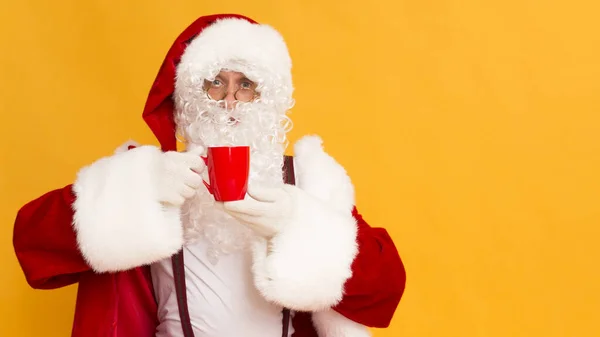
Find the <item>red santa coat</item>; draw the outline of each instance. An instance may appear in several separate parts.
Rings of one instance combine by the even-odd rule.
[[[14,230],[14,245],[16,253],[29,285],[36,289],[53,289],[78,283],[78,290],[72,337],[153,337],[158,322],[156,316],[157,308],[148,266],[115,273],[95,273],[87,264],[79,251],[72,224],[74,194],[70,185],[60,189],[54,190],[27,204],[18,212]],[[404,291],[405,272],[393,242],[384,229],[370,227],[355,209],[354,213],[359,226],[358,234],[359,252],[352,265],[353,274],[346,284],[343,299],[334,309],[349,319],[370,327],[384,328],[388,326]],[[311,313],[296,313],[293,323],[295,331],[294,337],[317,337],[316,332],[311,321]]]
[[[76,230],[79,223],[87,218],[91,224],[99,218],[106,220],[99,225],[111,227],[110,217],[94,213],[94,204],[81,216],[81,202],[77,196],[83,182],[78,181],[71,185],[49,192],[25,205],[19,211],[14,226],[14,245],[16,254],[29,284],[35,289],[52,289],[78,283],[78,290],[72,336],[77,337],[135,337],[154,336],[157,323],[157,305],[147,264],[121,263],[113,270],[89,263],[95,259],[88,246],[95,244],[94,239],[85,239]],[[356,222],[356,240],[358,251],[350,264],[351,276],[343,283],[343,295],[339,301],[332,302],[331,315],[321,309],[316,315],[305,302],[297,306],[308,310],[297,310],[293,320],[294,337],[315,337],[318,329],[321,336],[339,336],[342,331],[353,331],[355,325],[383,328],[388,326],[403,294],[405,283],[405,270],[394,244],[385,229],[372,227],[366,222],[354,206],[352,215]],[[142,117],[157,137],[164,151],[175,150],[175,141],[173,115],[173,80],[178,59],[189,40],[205,27],[218,18],[229,17],[247,18],[235,15],[201,17],[181,34],[171,48],[152,88]],[[128,259],[127,249],[142,249],[142,247],[127,248],[126,244],[119,247],[115,239],[114,252],[110,249],[106,251],[109,255],[122,253],[124,259]],[[290,304],[294,308],[294,296],[287,296],[281,302]],[[295,296],[304,301],[308,292]],[[311,269],[309,260],[303,271]],[[319,282],[318,278],[311,275],[312,282]],[[323,251],[336,248],[323,246]],[[329,281],[328,276],[324,274],[323,282]],[[113,218],[117,224],[123,219]]]

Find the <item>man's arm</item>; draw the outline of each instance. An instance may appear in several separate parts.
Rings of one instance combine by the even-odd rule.
[[[358,253],[352,264],[352,277],[345,283],[343,299],[333,309],[344,316],[356,322],[370,327],[383,328],[388,327],[405,289],[406,275],[404,266],[393,242],[386,230],[382,228],[376,228],[369,226],[355,208],[353,214],[357,221],[358,229],[357,240],[359,247]]]
[[[151,145],[131,149],[118,149],[116,154],[105,157],[80,170],[74,183],[61,189],[52,191],[28,203],[19,211],[15,222],[13,239],[15,251],[29,284],[35,288],[57,288],[77,282],[80,273],[91,270],[98,272],[112,272],[130,269],[166,258],[177,252],[183,244],[183,228],[181,223],[179,206],[203,183],[200,176],[191,169],[202,172],[204,165],[199,155],[191,153],[163,152]]]
[[[354,188],[344,168],[322,150],[320,138],[308,136],[302,139],[295,146],[296,175],[299,182],[298,186],[285,185],[281,187],[270,188],[252,187],[249,191],[249,197],[244,200],[224,203],[225,210],[264,237],[253,245],[253,270],[255,285],[266,299],[296,311],[313,312],[313,321],[322,336],[334,337],[343,336],[368,336],[367,327],[384,327],[388,325],[404,291],[405,271],[395,246],[388,234],[383,228],[373,228],[366,223],[355,207]]]
[[[73,212],[72,207],[75,197],[70,184],[66,187],[49,192],[23,206],[17,214],[13,235],[13,243],[16,255],[27,280],[30,286],[37,289],[50,289],[62,287],[78,282],[80,273],[91,270],[78,249],[75,233],[72,226]]]

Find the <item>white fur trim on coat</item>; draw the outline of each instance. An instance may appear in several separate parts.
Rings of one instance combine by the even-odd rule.
[[[157,147],[143,146],[127,151],[116,150],[117,154],[103,158],[80,170],[73,187],[76,197],[74,204],[74,226],[80,251],[93,270],[100,272],[111,272],[125,270],[157,261],[171,256],[181,248],[183,243],[183,233],[179,208],[163,206],[157,199],[157,164],[163,154]],[[124,144],[124,149],[133,144]]]
[[[332,309],[328,310],[320,311],[312,313],[312,319],[314,327],[315,327],[319,337],[369,337],[371,334],[367,327],[361,324],[355,322],[349,319]]]
[[[253,248],[254,258],[253,270],[256,286],[266,299],[293,310],[304,311],[325,310],[338,303],[343,297],[344,284],[352,276],[351,265],[358,251],[356,240],[357,226],[351,212],[353,207],[353,187],[344,169],[322,150],[320,138],[314,137],[307,137],[296,144],[295,170],[298,178],[298,187],[308,193],[297,198],[297,211],[283,229],[267,243],[263,241],[257,242]]]

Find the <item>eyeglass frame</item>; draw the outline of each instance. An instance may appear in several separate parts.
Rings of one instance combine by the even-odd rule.
[[[254,101],[256,98],[260,96],[260,94],[256,89],[252,89],[244,88],[240,86],[233,94],[236,101],[245,102],[245,103]],[[228,95],[229,91],[225,88],[223,97],[219,99],[216,99],[210,96],[209,92],[210,88],[207,87],[211,84],[211,81],[205,79],[203,89],[209,99],[216,101],[220,101],[222,100]],[[237,95],[240,90],[249,90],[253,91],[253,95],[251,99],[247,101],[242,101],[237,98]],[[256,83],[252,81],[251,82],[256,85]]]

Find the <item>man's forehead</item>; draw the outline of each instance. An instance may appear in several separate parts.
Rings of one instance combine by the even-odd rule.
[[[231,70],[225,69],[221,69],[217,74],[217,76],[232,78],[247,78],[247,76],[242,72]]]
[[[216,78],[220,78],[218,79],[233,81],[248,80],[253,82],[257,82],[251,78],[251,77],[240,71],[233,70],[227,69],[221,69],[213,76]]]

